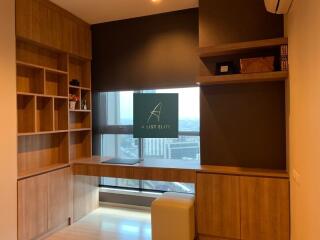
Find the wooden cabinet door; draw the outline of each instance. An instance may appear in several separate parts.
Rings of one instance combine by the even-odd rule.
[[[72,214],[72,178],[71,171],[70,167],[66,168],[55,171],[48,173],[48,228],[49,230],[65,225],[67,225]]]
[[[246,240],[289,240],[289,181],[285,179],[259,178],[255,177],[241,177],[240,180],[241,208],[241,239]]]
[[[47,220],[48,220],[47,216],[48,208],[47,204],[48,190],[48,179],[46,174],[45,174],[18,181],[18,240],[27,240],[32,239],[43,234],[47,231],[48,227]]]
[[[88,176],[74,175],[73,178],[73,184],[74,188],[73,197],[73,220],[76,221],[83,217],[89,213],[97,208],[98,208],[99,202],[99,187],[98,189],[99,178],[94,176]]]
[[[197,174],[196,191],[197,226],[199,234],[207,235],[224,238],[240,239],[240,204],[239,181],[239,176],[233,176],[199,173],[201,174]]]

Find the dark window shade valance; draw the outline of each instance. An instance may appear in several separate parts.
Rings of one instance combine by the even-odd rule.
[[[197,55],[198,43],[198,9],[189,9],[180,11],[113,22],[94,25],[92,26],[93,40],[93,64],[92,68],[93,76],[93,91],[99,91],[126,90],[164,88],[188,86],[195,85],[198,71],[199,59]]]

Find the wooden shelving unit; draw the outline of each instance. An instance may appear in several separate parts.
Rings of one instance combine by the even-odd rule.
[[[71,161],[76,161],[84,157],[90,157],[92,152],[91,148],[92,144],[91,135],[91,93],[90,60],[77,58],[69,55],[69,54],[34,44],[28,41],[17,40],[17,83],[18,139],[18,180],[53,171],[62,168],[68,167]],[[87,109],[81,109],[81,100],[77,105],[76,110],[69,110],[69,93],[77,94],[81,99],[86,101]],[[70,86],[68,82],[72,79],[78,79],[80,83],[79,87]]]
[[[273,72],[260,73],[240,74],[223,75],[215,76],[199,76],[198,79],[197,84],[201,86],[206,86],[218,84],[222,84],[243,83],[256,82],[277,81],[284,81],[287,77],[288,79],[288,72],[284,71],[277,71]]]
[[[246,54],[256,54],[259,56],[260,51],[264,52],[267,50],[269,54],[274,54],[278,51],[280,55],[280,46],[288,43],[288,38],[276,38],[272,39],[267,39],[254,41],[231,43],[213,46],[199,48],[199,56],[204,63],[205,67],[206,65],[209,71],[205,74],[213,74],[211,75],[207,75],[203,74],[198,77],[197,84],[201,86],[208,86],[218,84],[248,83],[255,82],[280,81],[284,81],[288,76],[288,71],[277,71],[279,67],[276,67],[274,72],[249,73],[245,74],[238,73],[227,75],[213,75],[214,70],[215,71],[214,67],[217,62],[221,62],[223,58],[230,59],[234,58],[233,63],[235,60],[239,61],[241,57],[246,56]]]
[[[285,81],[289,75],[288,71],[281,71],[281,46],[288,44],[288,38],[276,38],[253,41],[230,43],[199,48],[199,57],[201,61],[197,83],[201,89],[200,99],[201,113],[201,128],[206,130],[201,132],[201,164],[206,165],[232,166],[243,168],[275,168],[284,170],[286,166],[285,138],[284,134],[285,102]],[[241,73],[241,59],[261,57],[267,57],[274,56],[273,72]],[[224,62],[232,65],[230,71],[234,74],[222,75],[216,75],[219,65]],[[265,146],[269,146],[268,155],[263,150]],[[226,147],[225,138],[229,140]]]
[[[267,48],[277,47],[284,44],[288,44],[288,39],[286,38],[276,38],[272,39],[267,39],[254,41],[242,42],[225,44],[213,46],[211,46],[199,48],[198,53],[199,51],[199,57],[203,58],[208,57],[215,57],[229,55],[239,54],[254,50],[262,49]]]

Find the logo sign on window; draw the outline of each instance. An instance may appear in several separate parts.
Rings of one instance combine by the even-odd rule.
[[[134,93],[133,122],[133,136],[136,138],[178,138],[178,93]]]

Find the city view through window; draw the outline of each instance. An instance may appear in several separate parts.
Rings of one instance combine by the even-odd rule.
[[[158,159],[167,159],[189,161],[200,160],[199,114],[199,88],[193,88],[166,89],[156,90],[140,91],[146,93],[179,93],[179,138],[175,139],[169,138],[147,138],[141,139],[133,138],[132,134],[133,114],[133,91],[111,92],[101,93],[100,101],[105,101],[104,105],[107,109],[103,111],[106,116],[102,116],[106,121],[107,129],[111,129],[110,133],[106,132],[101,135],[101,155],[106,156],[111,156],[123,158],[134,158],[153,159],[155,162]],[[109,186],[131,188],[142,190],[170,191],[194,193],[194,185],[185,183],[150,181],[144,181],[103,177],[101,180],[101,186]]]

